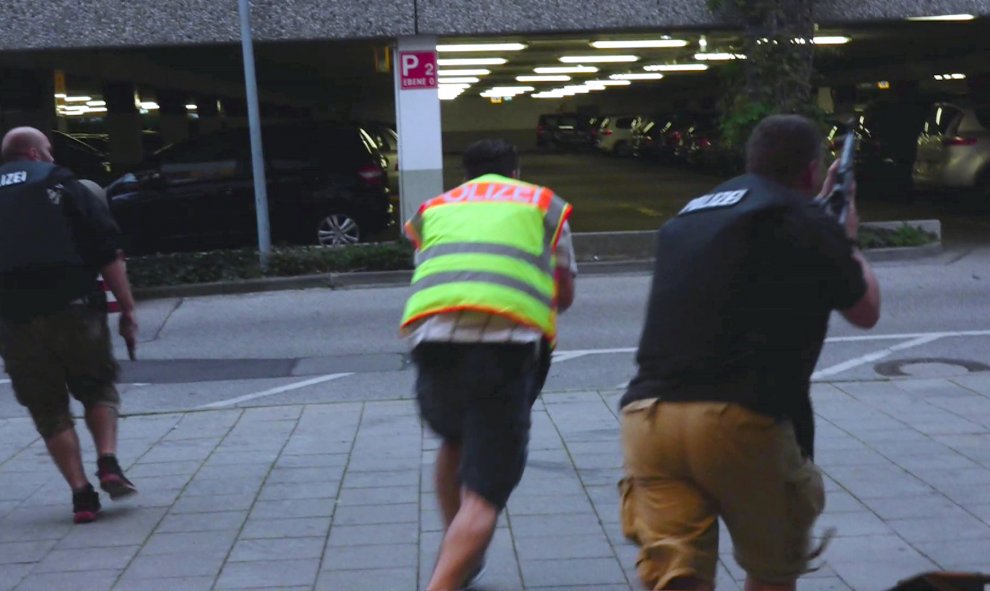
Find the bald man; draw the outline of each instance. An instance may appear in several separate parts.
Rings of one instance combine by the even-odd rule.
[[[72,491],[74,521],[79,524],[94,520],[101,507],[99,496],[86,476],[69,403],[69,393],[84,405],[86,423],[96,445],[99,485],[113,500],[136,493],[136,488],[124,475],[116,457],[119,396],[114,384],[119,369],[112,352],[105,296],[96,279],[101,273],[122,308],[118,328],[133,358],[137,329],[133,299],[116,236],[119,232],[105,202],[79,182],[70,171],[55,165],[50,140],[37,129],[21,127],[7,132],[0,145],[0,260],[0,350],[17,399],[28,410],[53,459]]]

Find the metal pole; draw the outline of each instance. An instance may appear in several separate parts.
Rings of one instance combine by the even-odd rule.
[[[261,268],[267,271],[271,253],[271,245],[267,188],[262,143],[260,113],[250,19],[250,7],[249,0],[239,0],[239,9],[246,92],[247,100],[252,158],[252,164],[257,220],[258,240]]]

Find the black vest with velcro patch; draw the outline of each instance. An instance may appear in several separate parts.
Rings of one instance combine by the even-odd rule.
[[[65,201],[68,197],[61,183],[74,178],[70,171],[50,163],[26,161],[14,161],[0,166],[0,273],[36,268],[84,265],[74,241],[70,222],[65,212]]]

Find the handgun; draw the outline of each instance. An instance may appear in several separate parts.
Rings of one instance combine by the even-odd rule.
[[[849,208],[849,199],[854,179],[854,163],[856,142],[855,125],[855,120],[850,120],[847,124],[836,176],[836,182],[830,194],[819,198],[818,201],[827,213],[835,217],[840,224],[844,224]]]

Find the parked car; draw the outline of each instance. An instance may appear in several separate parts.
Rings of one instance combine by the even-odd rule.
[[[218,132],[164,148],[153,156],[148,165],[113,182],[107,189],[111,209],[127,240],[127,250],[134,254],[256,245],[256,219],[249,137],[246,128]],[[268,125],[263,128],[271,234],[274,243],[318,244],[332,246],[352,244],[369,238],[394,223],[383,159],[372,137],[358,126],[308,123]]]
[[[631,156],[634,152],[634,131],[643,117],[634,115],[623,115],[621,116],[608,116],[603,118],[598,125],[596,146],[599,151],[618,156]]]
[[[101,133],[71,133],[71,137],[89,145],[101,153],[110,155],[110,138],[109,134]],[[149,155],[161,149],[164,145],[160,132],[152,130],[141,130],[141,137],[142,147],[144,155]]]
[[[990,202],[990,105],[976,106],[965,106],[956,103],[940,102],[932,106],[917,141],[917,153],[912,175],[916,187],[940,190],[975,190]]]
[[[577,113],[541,114],[537,127],[537,146],[548,149],[557,150],[586,150],[594,146],[597,133],[598,117]]]
[[[78,178],[89,179],[102,185],[112,180],[111,165],[107,154],[63,132],[52,130],[51,135],[52,146],[56,162],[74,172]]]
[[[393,198],[399,194],[399,184],[398,135],[393,124],[381,122],[367,122],[360,125],[366,128],[368,132],[372,137],[384,159],[384,164],[388,180],[388,186]]]

